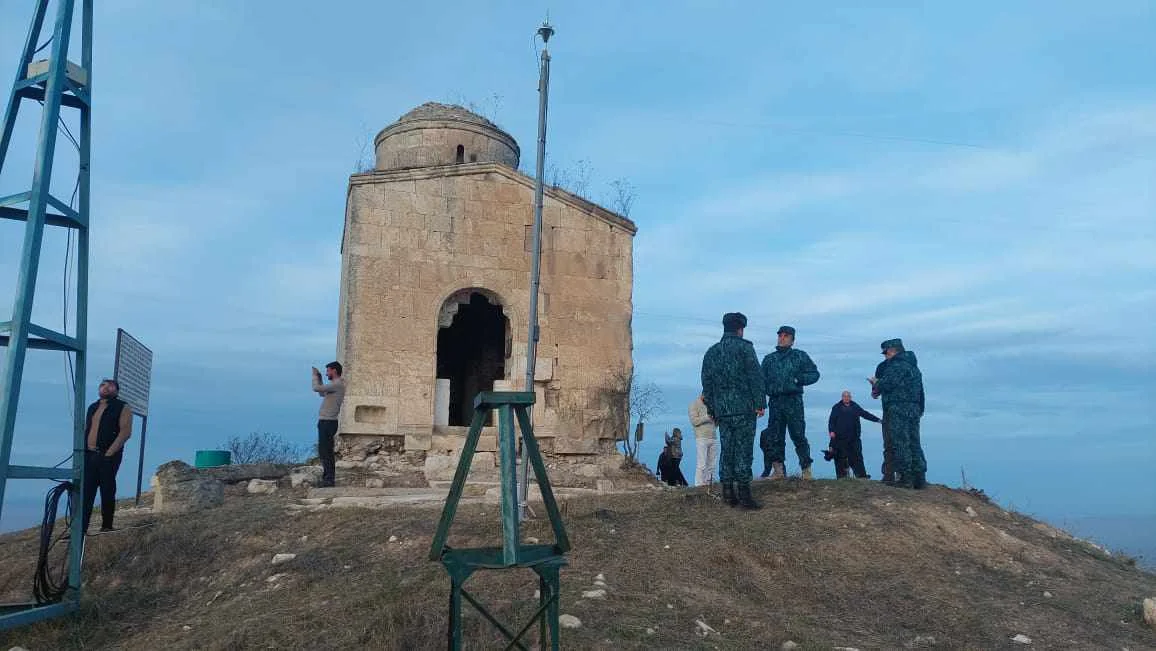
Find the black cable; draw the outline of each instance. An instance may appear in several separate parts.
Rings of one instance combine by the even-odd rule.
[[[65,122],[62,116],[58,116],[58,120],[60,125],[63,129],[67,137],[77,150],[79,153],[80,147],[78,142]]]
[[[58,116],[58,123],[65,133],[66,138],[71,142],[78,152],[80,151],[80,145],[65,122],[62,116]],[[37,100],[43,107],[44,103],[43,100]]]
[[[69,534],[73,515],[71,509],[74,485],[69,481],[60,482],[48,492],[45,502],[45,512],[40,534],[40,550],[33,582],[33,592],[38,606],[60,602],[68,588],[68,561],[71,544],[79,544],[79,541],[72,541]],[[53,535],[56,522],[60,498],[67,494],[64,521],[65,531],[57,537]],[[64,554],[55,569],[49,561],[49,556],[58,543],[64,541]]]
[[[51,34],[47,40],[35,50],[34,50],[33,54],[37,54],[49,45],[53,40],[55,34]]]

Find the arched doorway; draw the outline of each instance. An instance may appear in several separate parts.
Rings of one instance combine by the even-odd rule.
[[[508,355],[508,321],[497,298],[480,290],[464,290],[449,297],[440,312],[437,351],[437,378],[449,381],[449,403],[448,426],[469,426],[473,416],[473,400],[477,393],[492,390],[495,381],[505,378],[505,361]]]

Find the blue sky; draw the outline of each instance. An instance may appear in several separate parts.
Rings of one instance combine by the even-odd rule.
[[[554,25],[548,164],[563,169],[590,168],[589,196],[604,201],[615,178],[635,185],[635,360],[641,375],[663,387],[667,410],[652,424],[643,460],[653,463],[661,430],[685,423],[685,405],[696,392],[701,353],[719,336],[721,313],[741,309],[760,355],[772,350],[777,325],[791,323],[824,376],[807,394],[812,446],[820,446],[827,409],[845,387],[877,412],[865,389],[883,339],[901,336],[920,357],[929,399],[923,426],[930,480],[958,485],[961,473],[1007,505],[1052,519],[1156,515],[1156,445],[1152,444],[1156,241],[1156,14],[1150,2],[1022,2],[863,9],[856,3],[667,2],[645,3],[378,3],[149,2],[104,0],[97,6],[89,397],[111,366],[116,327],[124,327],[156,351],[148,467],[257,429],[309,443],[317,404],[306,385],[309,368],[334,358],[344,192],[367,138],[425,100],[473,104],[520,140],[524,170],[532,167],[537,106],[534,31],[548,8]],[[67,454],[68,404],[62,355],[36,351],[29,360],[15,449],[20,463],[54,463]],[[64,237],[48,237],[36,312],[43,323],[60,324]],[[0,70],[16,61],[32,2],[0,6]],[[0,301],[12,300],[20,226],[0,223]],[[0,195],[26,187],[30,138],[24,135],[0,179]],[[68,197],[73,154],[62,140],[57,193]],[[39,502],[44,486],[13,485],[13,499]],[[866,425],[868,464],[878,471],[878,431]],[[130,493],[136,470],[125,465],[121,493]]]

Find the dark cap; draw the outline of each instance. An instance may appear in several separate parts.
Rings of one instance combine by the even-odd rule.
[[[725,332],[735,332],[741,328],[745,328],[747,324],[747,317],[741,313],[737,312],[724,314],[722,321]]]
[[[886,340],[881,343],[881,348],[883,352],[890,348],[896,348],[901,350],[904,348],[902,340],[899,338],[895,338]]]
[[[796,331],[794,327],[786,325],[781,325],[776,334],[787,334],[793,337],[796,335]]]

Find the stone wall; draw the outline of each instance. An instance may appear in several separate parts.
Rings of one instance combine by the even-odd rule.
[[[513,139],[499,131],[466,122],[442,121],[423,121],[415,123],[398,123],[381,132],[375,139],[376,170],[386,170],[480,162],[498,162],[515,169],[519,161],[519,150]],[[461,149],[461,161],[457,160],[459,145]]]
[[[338,356],[345,366],[348,386],[340,424],[341,436],[385,437],[404,451],[457,449],[465,429],[433,426],[438,322],[447,298],[474,287],[501,304],[509,325],[504,388],[521,389],[526,366],[533,180],[508,167],[492,163],[467,164],[369,173],[351,177],[344,238]],[[590,454],[613,451],[613,438],[626,430],[620,411],[607,404],[605,388],[631,366],[632,243],[635,227],[630,221],[565,192],[549,190],[545,199],[540,307],[541,336],[536,372],[535,428],[546,450],[558,454]],[[481,450],[492,451],[496,443],[493,428],[488,428]]]

